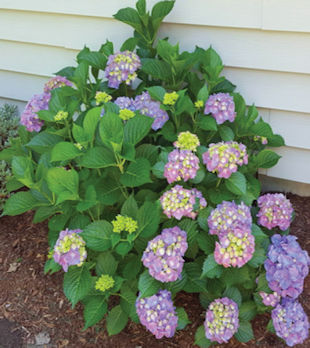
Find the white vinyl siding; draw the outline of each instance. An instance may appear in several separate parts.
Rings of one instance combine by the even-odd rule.
[[[274,131],[283,135],[287,146],[276,151],[283,157],[276,167],[263,171],[267,176],[303,183],[310,184],[310,15],[310,1],[303,0],[177,0],[174,10],[167,18],[160,31],[160,37],[169,36],[172,43],[179,42],[182,49],[192,50],[196,45],[207,48],[211,43],[221,56],[225,65],[224,73],[237,87],[237,91],[243,95],[248,105],[255,103],[259,108],[262,117],[272,125]],[[50,1],[28,0],[0,0],[0,100],[12,100],[18,102],[26,102],[33,94],[41,92],[44,82],[58,70],[65,66],[75,65],[75,56],[85,44],[93,49],[97,49],[108,39],[114,42],[116,49],[132,32],[132,28],[114,20],[113,15],[120,8],[135,5],[135,0],[56,0]],[[149,7],[154,4],[156,0],[147,0]]]

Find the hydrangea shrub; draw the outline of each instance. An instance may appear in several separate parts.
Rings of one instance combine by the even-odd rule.
[[[136,9],[126,8],[119,11],[115,18],[132,26],[135,34],[116,50],[109,40],[95,52],[86,47],[77,55],[77,67],[66,67],[42,87],[42,94],[34,96],[27,105],[21,119],[20,136],[14,144],[0,153],[0,157],[11,163],[15,181],[29,189],[14,194],[6,203],[3,215],[17,215],[34,209],[34,222],[48,221],[48,238],[50,249],[44,272],[64,272],[64,292],[74,307],[80,301],[84,306],[85,329],[95,324],[105,325],[110,335],[119,333],[129,321],[139,322],[157,338],[170,337],[189,323],[185,309],[174,305],[176,295],[181,291],[198,294],[205,313],[205,321],[197,330],[195,341],[201,348],[228,341],[234,335],[241,343],[253,339],[251,321],[257,313],[270,312],[276,333],[290,345],[303,340],[308,336],[308,322],[300,305],[296,301],[302,291],[304,279],[308,273],[309,258],[293,237],[287,236],[293,213],[290,203],[282,194],[261,195],[261,186],[256,174],[259,168],[270,168],[278,162],[279,156],[269,148],[285,145],[282,137],[274,133],[269,125],[261,119],[255,106],[247,107],[241,95],[235,92],[236,86],[221,75],[223,68],[222,60],[214,50],[197,47],[191,52],[180,52],[179,47],[156,37],[161,21],[173,9],[174,1],[160,1],[148,13],[145,0],[138,0]]]

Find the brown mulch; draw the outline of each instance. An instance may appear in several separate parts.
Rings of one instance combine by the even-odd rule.
[[[51,338],[51,343],[45,347],[64,347],[85,348],[99,347],[128,348],[172,348],[176,347],[183,348],[194,347],[194,336],[197,327],[203,323],[203,310],[196,295],[180,293],[176,300],[176,305],[184,306],[192,323],[185,330],[177,332],[173,339],[157,340],[140,325],[130,323],[123,332],[118,335],[109,337],[104,328],[104,321],[92,328],[82,331],[83,325],[82,305],[78,305],[72,310],[62,291],[62,273],[44,276],[43,269],[48,249],[47,240],[47,227],[45,223],[33,225],[31,221],[33,215],[28,213],[17,217],[4,217],[0,219],[0,348],[14,348],[25,347],[35,343],[34,336],[41,332],[47,332]],[[310,253],[310,240],[307,235],[310,231],[310,197],[306,198],[293,195],[288,195],[294,206],[296,214],[291,233],[298,236],[300,244]],[[232,340],[226,345],[220,345],[228,348],[251,347],[269,348],[286,346],[277,337],[267,332],[265,328],[269,320],[268,314],[255,318],[253,325],[256,339],[246,344]],[[310,318],[310,276],[305,281],[305,290],[299,299]],[[310,338],[299,347],[310,348]]]

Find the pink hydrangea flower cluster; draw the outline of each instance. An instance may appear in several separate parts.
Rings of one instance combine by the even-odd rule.
[[[160,198],[161,205],[163,209],[164,214],[169,218],[173,217],[179,220],[183,217],[187,217],[195,219],[197,215],[197,210],[204,208],[207,204],[206,200],[203,197],[201,192],[194,188],[190,190],[184,188],[180,185],[177,185],[170,190],[166,191]],[[196,209],[197,204],[198,208]]]
[[[230,299],[226,297],[214,300],[209,306],[207,310],[204,324],[205,330],[205,334],[208,339],[220,343],[227,343],[230,338],[238,331],[239,325],[239,311],[237,303]]]
[[[223,201],[221,204],[217,205],[216,209],[213,210],[208,218],[209,234],[224,235],[229,231],[237,227],[244,226],[250,228],[252,223],[252,218],[250,208],[242,202],[238,206],[235,202]]]
[[[283,236],[276,234],[272,236],[266,259],[264,265],[266,272],[266,279],[271,290],[276,292],[283,297],[286,297],[295,299],[302,293],[304,281],[309,272],[310,259],[308,253],[302,249],[297,241],[295,236]]]
[[[158,339],[165,337],[170,338],[174,336],[178,323],[178,319],[173,302],[171,298],[171,292],[164,290],[160,290],[158,293],[150,297],[140,299],[139,297],[136,302],[136,310],[141,323],[143,325]]]
[[[21,115],[20,124],[24,125],[29,132],[39,132],[44,124],[42,120],[40,120],[37,114],[39,111],[48,109],[49,103],[51,97],[50,93],[43,93],[41,94],[37,94],[33,96],[27,104],[22,114]]]
[[[303,308],[300,303],[296,299],[295,301],[287,299],[284,299],[281,304],[278,304],[275,309],[273,309],[271,314],[273,323],[277,336],[285,340],[286,344],[291,347],[297,344],[301,344],[308,338],[309,332],[309,323],[308,318]]]
[[[284,195],[280,193],[272,194],[269,193],[259,197],[257,201],[260,209],[257,215],[259,219],[258,218],[258,223],[263,226],[270,230],[278,226],[282,231],[283,231],[289,228],[292,218],[293,208],[290,202]]]
[[[228,120],[230,122],[234,121],[236,116],[235,107],[234,101],[232,96],[227,93],[218,93],[210,96],[207,101],[205,105],[204,114],[211,114],[214,119],[216,120],[217,124],[221,124]]]
[[[161,282],[173,282],[180,278],[183,267],[184,261],[183,257],[188,247],[187,240],[187,234],[177,226],[171,228],[165,229],[157,236],[149,242],[147,247],[143,254],[142,259],[144,266],[148,268],[151,276]]]
[[[276,292],[274,292],[271,294],[264,292],[260,291],[259,293],[262,299],[262,301],[265,306],[269,306],[274,307],[280,302],[281,298],[281,296]]]
[[[199,169],[199,158],[189,150],[180,150],[176,149],[169,153],[168,158],[168,162],[165,166],[164,174],[169,184],[170,184],[176,181],[184,180],[185,182],[196,177],[197,172]]]
[[[86,247],[85,249],[86,244],[82,237],[78,234],[83,231],[79,229],[73,230],[66,229],[66,230],[60,232],[59,237],[55,245],[53,255],[54,261],[62,266],[64,271],[66,272],[68,271],[68,267],[72,265],[76,265],[81,266],[87,257]]]
[[[248,162],[248,156],[246,150],[246,146],[240,143],[232,141],[228,142],[222,142],[214,144],[210,144],[208,150],[202,155],[203,159],[203,162],[206,166],[208,171],[217,173],[217,177],[228,179],[231,175],[238,170],[238,166],[246,165]]]
[[[251,233],[251,229],[247,227],[242,226],[241,228],[236,228],[230,231],[225,235],[221,235],[219,238],[219,242],[216,243],[214,254],[214,258],[217,263],[223,265],[225,268],[230,267],[241,267],[247,263],[252,257],[255,250],[255,238]]]
[[[108,80],[108,86],[111,88],[118,88],[121,83],[124,82],[129,86],[133,80],[138,76],[136,72],[141,66],[140,58],[136,54],[128,50],[123,52],[118,52],[113,55],[109,56],[107,64],[105,71],[105,76]]]
[[[72,86],[72,84],[69,80],[62,76],[55,76],[46,83],[44,87],[44,92],[47,93],[51,92],[51,90],[62,87],[67,86]]]

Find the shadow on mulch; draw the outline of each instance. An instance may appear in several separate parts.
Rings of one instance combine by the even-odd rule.
[[[104,321],[92,328],[82,331],[83,325],[83,317],[82,306],[78,305],[72,309],[63,294],[62,287],[62,272],[44,277],[43,270],[44,264],[48,250],[47,239],[47,227],[45,223],[32,225],[32,213],[27,213],[17,217],[4,217],[0,219],[0,348],[21,348],[21,338],[25,346],[35,344],[34,336],[42,331],[48,332],[51,338],[49,348],[93,348],[97,347],[110,348],[194,348],[194,337],[197,327],[204,322],[204,312],[199,303],[197,295],[193,294],[179,293],[176,299],[176,305],[184,306],[192,323],[185,330],[177,332],[173,339],[156,340],[142,325],[129,323],[123,332],[116,336],[108,337],[104,327]],[[297,216],[292,224],[291,233],[298,236],[301,246],[310,253],[310,240],[308,236],[310,229],[310,198],[299,197],[295,195],[288,195],[293,204]],[[267,332],[265,328],[269,320],[269,315],[263,315],[256,318],[253,323],[255,339],[246,344],[231,340],[227,345],[218,345],[213,347],[241,348],[269,348],[273,347],[282,348],[287,347],[277,337]],[[310,276],[305,280],[305,289],[299,300],[310,317]],[[310,339],[295,347],[310,348]]]

